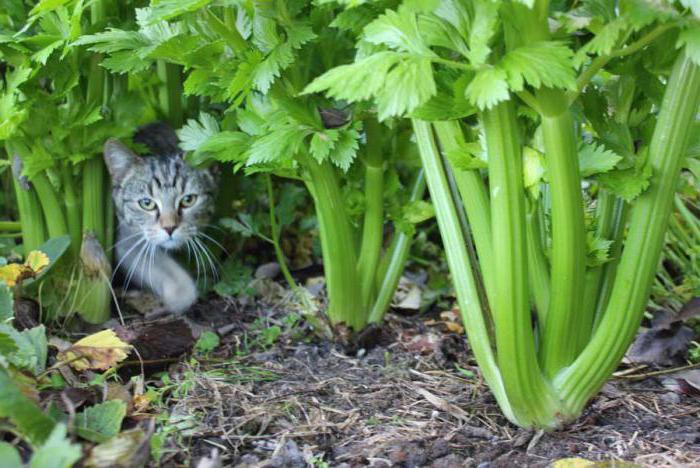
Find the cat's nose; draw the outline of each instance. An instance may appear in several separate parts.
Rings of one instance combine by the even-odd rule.
[[[168,233],[169,236],[172,236],[173,233],[176,228],[176,226],[166,226],[168,227],[163,227],[163,230]]]

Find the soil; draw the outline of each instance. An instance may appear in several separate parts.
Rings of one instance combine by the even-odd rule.
[[[289,326],[283,300],[275,305],[215,298],[199,304],[188,316],[200,328],[210,328],[222,334],[222,345],[211,355],[170,365],[170,375],[176,385],[188,390],[169,399],[171,416],[188,416],[193,422],[167,441],[159,466],[305,467],[310,466],[355,467],[483,467],[546,466],[562,458],[579,457],[595,461],[625,461],[645,466],[700,466],[700,396],[671,392],[655,377],[639,380],[618,378],[609,382],[577,421],[558,431],[548,433],[519,429],[504,418],[479,374],[465,338],[453,324],[393,313],[388,315],[385,326],[362,345],[332,343],[316,338],[304,321]],[[280,327],[281,334],[266,342],[261,330],[274,325]]]

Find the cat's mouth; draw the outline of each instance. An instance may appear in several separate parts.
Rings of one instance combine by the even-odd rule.
[[[173,238],[166,240],[159,243],[158,246],[166,250],[175,250],[179,248],[184,244],[181,240],[171,239]]]

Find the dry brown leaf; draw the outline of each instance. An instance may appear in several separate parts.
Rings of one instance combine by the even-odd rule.
[[[58,353],[58,358],[62,361],[67,363],[75,369],[80,371],[89,369],[102,370],[107,370],[126,358],[131,348],[131,346],[123,341],[111,329],[107,329],[81,339],[64,351]]]

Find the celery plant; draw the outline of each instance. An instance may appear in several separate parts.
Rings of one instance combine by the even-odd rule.
[[[137,31],[111,30],[81,38],[80,43],[109,56],[102,64],[115,71],[135,71],[157,63],[161,72],[164,64],[180,64],[186,71],[184,93],[222,104],[227,108],[220,120],[213,116],[218,109],[189,121],[179,132],[184,149],[192,151],[190,158],[195,164],[215,160],[233,163],[250,173],[265,172],[299,180],[307,187],[315,204],[329,300],[327,313],[332,324],[343,324],[356,331],[382,320],[407,260],[412,228],[403,221],[408,210],[396,209],[386,187],[398,171],[412,190],[404,196],[392,197],[401,204],[422,199],[424,188],[418,169],[407,164],[410,149],[399,155],[392,154],[392,147],[411,148],[404,125],[389,126],[379,123],[373,113],[360,104],[341,113],[342,104],[315,96],[300,95],[312,77],[350,58],[356,26],[342,17],[342,9],[328,5],[319,7],[310,1],[288,2],[279,0],[270,2],[240,2],[225,6],[208,2],[183,7],[180,1],[154,1],[151,7],[137,10]],[[334,109],[343,116],[338,123],[323,122],[321,109]],[[385,229],[390,213],[396,225],[392,239],[385,239]],[[166,45],[178,43],[178,49]],[[197,23],[197,30],[188,26]]]
[[[402,2],[396,9],[374,14],[375,19],[363,28],[354,62],[336,68],[318,77],[306,90],[352,101],[374,98],[379,118],[411,117],[468,338],[484,376],[506,416],[517,425],[554,428],[577,416],[617,366],[638,328],[657,268],[676,187],[700,103],[700,81],[697,9],[689,11],[671,2],[610,2],[594,8],[589,1],[565,11],[545,1],[444,0],[431,2]]]
[[[132,132],[148,108],[139,101],[139,95],[147,95],[147,89],[127,90],[125,77],[112,76],[100,65],[101,57],[85,50],[76,40],[82,35],[103,28],[108,21],[130,21],[131,17],[119,18],[117,1],[97,0],[88,5],[80,1],[56,2],[27,2],[1,14],[0,23],[0,57],[6,70],[0,82],[1,117],[0,136],[6,157],[13,161],[15,190],[25,252],[34,250],[48,239],[70,234],[71,250],[46,280],[52,282],[51,287],[41,288],[41,300],[49,318],[78,311],[86,321],[100,323],[110,317],[110,266],[104,253],[110,251],[113,235],[113,216],[107,176],[101,156],[103,142],[110,137],[123,137]],[[176,96],[169,101],[170,105],[181,97],[176,86]]]

